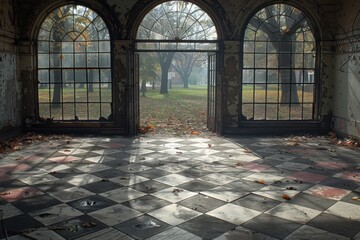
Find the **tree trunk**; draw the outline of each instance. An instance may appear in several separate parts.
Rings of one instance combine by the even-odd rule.
[[[183,77],[183,87],[187,89],[189,88],[189,78],[187,77]]]
[[[296,78],[295,74],[291,70],[290,71],[291,67],[292,62],[293,64],[294,58],[293,54],[291,54],[292,50],[292,43],[291,41],[287,41],[285,40],[280,42],[279,57],[279,65],[282,70],[280,71],[281,87],[281,103],[290,104],[299,103],[298,92],[297,94]]]
[[[144,97],[145,97],[146,89],[146,81],[144,80],[142,80],[141,85],[141,90],[140,88],[141,92],[141,96]]]
[[[161,80],[160,93],[163,94],[167,94],[168,92],[168,74],[171,63],[173,58],[175,54],[175,52],[168,52],[166,53],[158,53],[159,61],[160,59],[161,71]]]

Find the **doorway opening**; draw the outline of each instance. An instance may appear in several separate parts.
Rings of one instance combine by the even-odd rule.
[[[136,51],[136,80],[139,85],[139,118],[140,132],[152,131],[158,134],[173,135],[186,135],[190,134],[199,135],[207,134],[211,131],[215,131],[215,99],[216,69],[217,35],[215,26],[209,15],[196,5],[192,3],[183,1],[169,1],[161,4],[152,9],[143,19],[137,32]]]

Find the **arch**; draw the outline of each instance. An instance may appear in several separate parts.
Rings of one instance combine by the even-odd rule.
[[[228,29],[231,25],[226,13],[222,7],[219,3],[215,3],[210,6],[201,1],[196,1],[192,0],[190,1],[186,1],[187,3],[196,5],[197,6],[208,15],[213,22],[219,39],[226,39],[230,32]],[[136,39],[137,37],[138,30],[144,17],[153,9],[158,6],[162,4],[168,2],[172,2],[167,0],[163,1],[157,1],[145,0],[143,1],[138,1],[133,8],[127,21],[127,26],[131,26],[128,31],[129,37],[131,39]]]
[[[101,16],[90,8],[82,5],[68,4],[59,7],[50,12],[43,21],[38,32],[37,41],[38,45],[37,50],[38,97],[39,115],[40,119],[50,119],[54,121],[93,121],[97,120],[104,121],[111,120],[112,112],[112,94],[111,49],[110,34],[107,26]]]
[[[318,52],[318,45],[317,36],[309,19],[305,13],[292,5],[283,3],[274,3],[260,8],[248,18],[246,26],[243,31],[242,35],[243,49],[242,57],[243,61],[241,90],[242,88],[241,101],[241,120],[272,120],[276,121],[281,120],[289,121],[294,120],[315,120],[318,81],[316,81],[317,76]]]

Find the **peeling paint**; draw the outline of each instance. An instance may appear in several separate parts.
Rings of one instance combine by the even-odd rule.
[[[0,97],[1,101],[0,108],[0,130],[5,127],[18,127],[21,123],[21,104],[20,84],[17,79],[16,69],[17,65],[17,58],[16,54],[4,53],[0,53],[0,57],[3,61],[0,61],[0,70],[1,68],[0,77]]]

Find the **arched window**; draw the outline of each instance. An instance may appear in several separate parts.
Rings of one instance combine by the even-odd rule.
[[[38,91],[39,115],[41,119],[51,119],[55,121],[76,121],[101,120],[99,121],[111,120],[112,106],[112,91],[110,35],[106,25],[102,18],[95,12],[89,8],[78,5],[66,5],[52,11],[42,23],[38,36]]]
[[[217,40],[217,34],[215,26],[212,20],[208,14],[196,5],[190,2],[184,1],[169,1],[158,5],[149,12],[142,21],[137,33],[137,40],[156,40],[156,43],[137,43],[137,50],[185,50],[189,51],[200,50],[216,50],[216,43],[211,43],[211,41]],[[181,41],[183,43],[176,43]]]
[[[315,98],[315,77],[316,55],[316,42],[314,36],[313,31],[305,14],[295,7],[285,4],[274,4],[266,7],[257,12],[250,20],[244,32],[243,51],[242,94],[242,120],[314,120]]]

